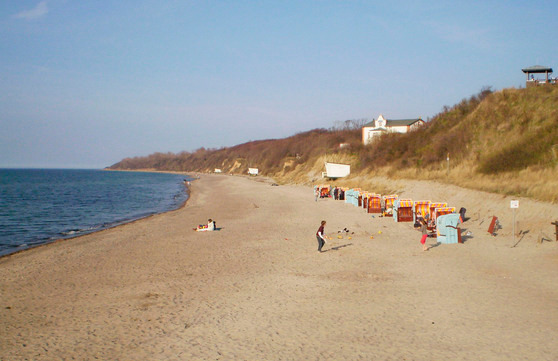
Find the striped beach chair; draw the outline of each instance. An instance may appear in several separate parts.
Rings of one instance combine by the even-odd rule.
[[[432,203],[428,200],[429,201],[415,201],[414,206],[414,220],[416,221],[417,217],[425,218],[426,214],[430,214],[430,203]]]
[[[413,222],[413,201],[409,199],[402,199],[404,200],[399,200],[394,203],[394,218],[396,222]]]
[[[367,212],[370,213],[380,213],[382,212],[381,201],[381,195],[377,194],[370,194],[368,200],[368,207]]]

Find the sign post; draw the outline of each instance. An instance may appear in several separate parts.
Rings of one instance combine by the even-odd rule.
[[[516,213],[516,209],[519,208],[519,200],[511,200],[510,203],[510,208],[514,209],[513,210],[513,244],[515,244],[515,233],[516,217],[515,219]]]

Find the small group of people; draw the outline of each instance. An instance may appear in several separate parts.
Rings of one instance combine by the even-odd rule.
[[[198,227],[197,228],[193,228],[193,230],[198,231],[214,231],[216,228],[216,223],[214,220],[210,219],[208,219],[208,221],[207,225],[198,225]]]
[[[333,198],[336,200],[344,200],[345,198],[344,190],[338,187],[334,187],[332,191],[333,195]]]
[[[345,198],[345,193],[343,189],[339,187],[335,186],[330,190],[327,189],[329,188],[322,188],[318,186],[318,187],[315,188],[315,198],[316,202],[319,198],[324,198],[331,197],[336,200],[344,200]]]

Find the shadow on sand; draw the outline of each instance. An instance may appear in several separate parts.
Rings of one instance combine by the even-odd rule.
[[[427,250],[429,250],[433,248],[437,247],[441,245],[441,242],[436,242],[435,244],[429,245],[428,244]]]
[[[350,243],[346,244],[330,248],[331,249],[323,250],[322,253],[325,252],[332,251],[336,251],[342,248],[349,247],[347,246],[352,246],[353,244],[354,243]]]

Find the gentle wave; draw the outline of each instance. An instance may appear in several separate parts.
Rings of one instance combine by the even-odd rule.
[[[184,175],[157,173],[129,172],[110,172],[95,170],[76,170],[0,169],[0,256],[56,240],[71,238],[109,228],[180,207],[187,199],[186,185]]]

